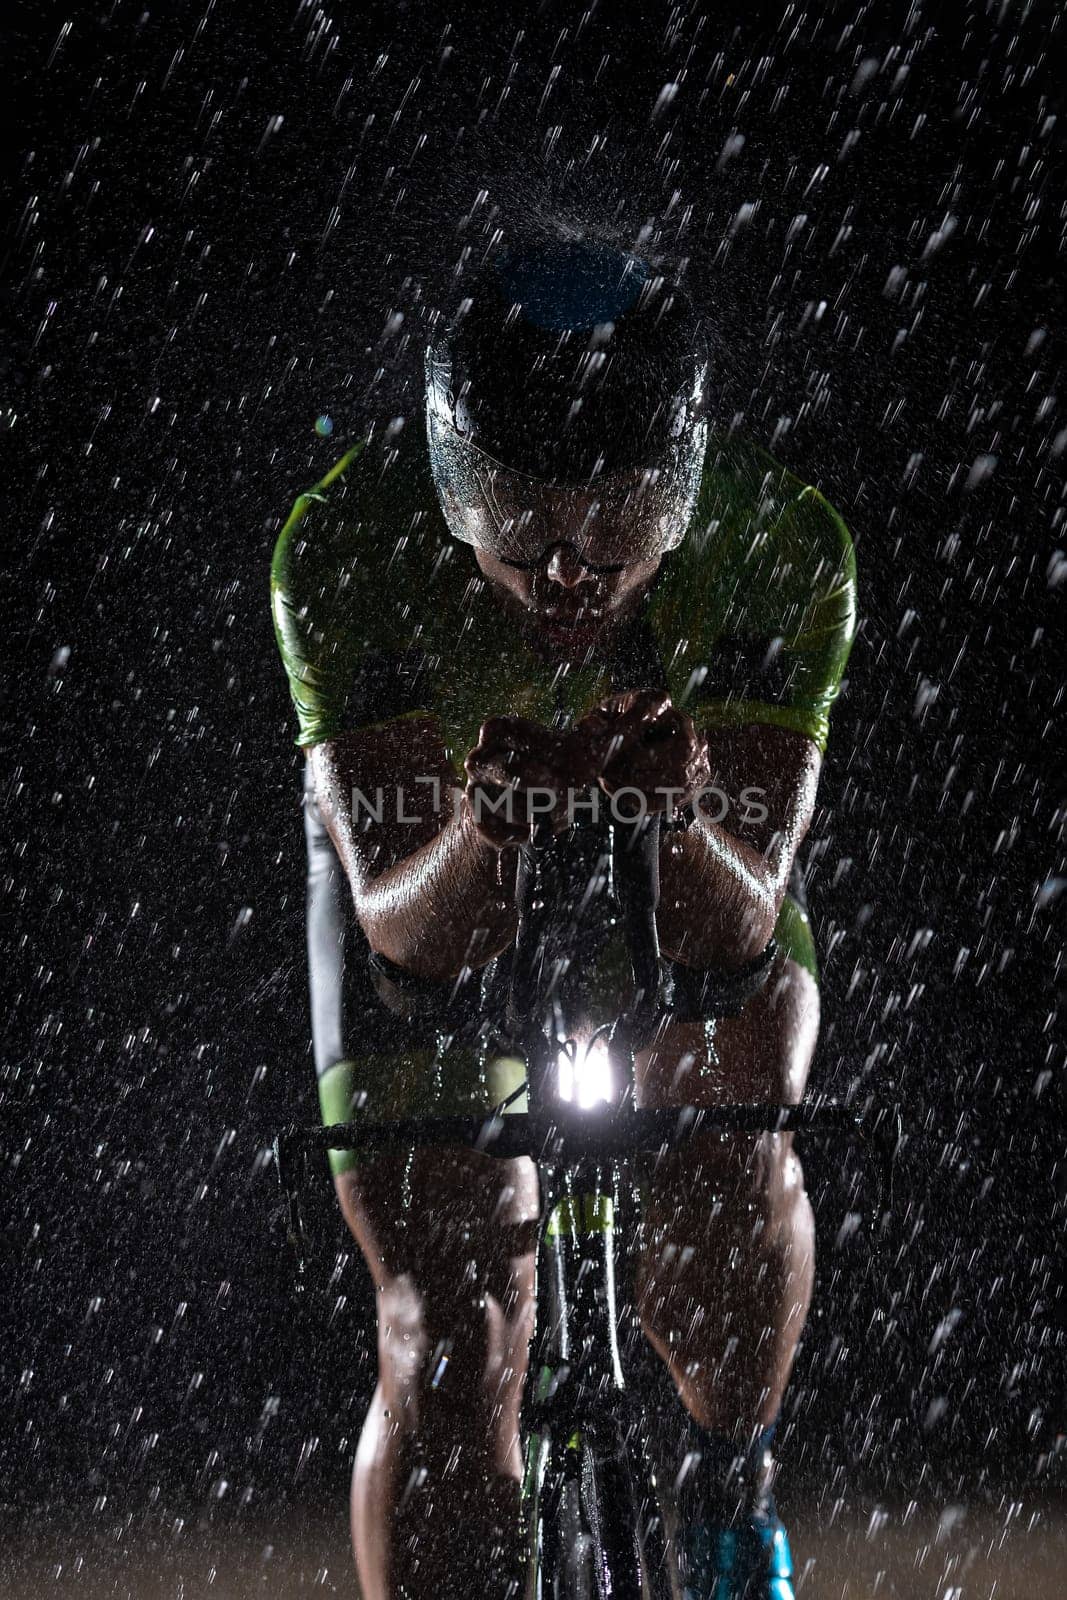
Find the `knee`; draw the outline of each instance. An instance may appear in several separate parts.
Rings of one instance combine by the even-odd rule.
[[[430,1334],[424,1298],[410,1273],[390,1278],[377,1289],[379,1380],[388,1402],[396,1413],[412,1413],[425,1383],[430,1347]]]
[[[639,1310],[644,1334],[670,1367],[686,1407],[705,1427],[733,1427],[732,1418],[765,1416],[769,1393],[779,1405],[789,1360],[809,1303],[814,1255],[812,1216],[799,1161],[785,1139],[757,1152],[751,1140],[734,1140],[720,1149],[718,1166],[689,1174],[689,1187],[677,1181],[669,1198],[660,1192],[653,1201],[654,1226],[645,1238],[638,1276]]]
[[[710,1296],[728,1295],[738,1273],[764,1277],[778,1256],[790,1256],[812,1236],[812,1219],[801,1166],[787,1135],[766,1135],[758,1139],[730,1135],[657,1175],[647,1208],[639,1277],[646,1291],[644,1315],[653,1322],[664,1316],[673,1324],[680,1306],[701,1305]]]
[[[788,1134],[766,1133],[758,1136],[730,1134],[716,1138],[701,1148],[673,1178],[678,1208],[692,1219],[702,1218],[709,1233],[740,1222],[758,1229],[772,1223],[776,1217],[805,1202],[803,1169]]]
[[[407,1274],[390,1280],[378,1290],[379,1380],[386,1402],[402,1428],[433,1433],[440,1425],[453,1439],[459,1434],[482,1437],[493,1430],[501,1412],[503,1395],[523,1376],[514,1367],[524,1362],[525,1348],[520,1334],[532,1313],[523,1305],[508,1319],[499,1304],[475,1282],[446,1294],[432,1294],[422,1288]]]
[[[766,1135],[755,1146],[733,1151],[729,1172],[723,1184],[721,1228],[741,1256],[749,1255],[767,1261],[780,1255],[792,1256],[813,1231],[812,1213],[805,1186],[803,1168],[788,1136]]]

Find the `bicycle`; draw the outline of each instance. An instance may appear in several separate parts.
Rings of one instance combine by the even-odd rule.
[[[526,1059],[526,1081],[486,1117],[413,1118],[386,1124],[354,1121],[310,1129],[290,1129],[274,1141],[278,1172],[289,1203],[291,1234],[299,1246],[303,1233],[294,1157],[306,1163],[309,1149],[407,1150],[414,1146],[457,1144],[499,1157],[528,1156],[537,1164],[541,1193],[535,1328],[522,1420],[526,1465],[522,1499],[528,1566],[527,1590],[540,1600],[665,1600],[676,1594],[668,1533],[671,1488],[658,1464],[642,1393],[651,1354],[632,1312],[627,1323],[618,1292],[641,1213],[641,1158],[680,1148],[701,1130],[753,1134],[816,1128],[857,1129],[857,1115],[830,1099],[799,1106],[764,1104],[638,1109],[632,1102],[634,1055],[665,1015],[726,1015],[738,1009],[762,980],[774,957],[773,943],[754,969],[685,997],[670,996],[657,939],[659,818],[649,818],[641,826],[612,828],[609,869],[631,966],[633,1003],[598,1033],[624,1071],[616,1102],[592,1114],[552,1094],[560,1063],[577,1050],[567,1017],[567,847],[542,824],[521,857],[517,884],[518,924],[506,1010],[507,1031]],[[511,1109],[525,1089],[528,1110]]]

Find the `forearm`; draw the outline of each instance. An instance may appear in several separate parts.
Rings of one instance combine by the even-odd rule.
[[[771,862],[698,812],[688,830],[667,834],[660,852],[660,899],[657,919],[661,946],[667,955],[688,965],[733,970],[744,966],[759,955],[771,939],[784,887],[789,862]]]
[[[507,946],[515,934],[513,851],[499,852],[483,840],[462,812],[425,845],[383,872],[354,886],[357,913],[373,950],[418,976],[434,979],[452,978],[463,966],[481,966]]]
[[[356,912],[372,950],[418,976],[434,979],[453,977],[464,965],[481,966],[514,938],[514,851],[499,853],[478,834],[464,807],[453,811],[449,769],[430,728],[422,731],[408,725],[339,738],[312,748],[309,756],[316,799],[351,888]],[[353,813],[353,794],[362,789],[374,794],[379,786],[402,800],[404,823],[384,818],[373,828]],[[436,786],[422,777],[411,780],[412,771],[437,778]]]

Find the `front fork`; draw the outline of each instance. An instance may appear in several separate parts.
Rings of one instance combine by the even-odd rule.
[[[537,1265],[537,1340],[523,1410],[526,1467],[522,1497],[524,1533],[530,1557],[526,1600],[552,1600],[542,1579],[572,1553],[559,1549],[565,1508],[571,1516],[579,1494],[598,1572],[592,1600],[638,1600],[643,1593],[658,1598],[671,1595],[662,1513],[653,1476],[644,1408],[627,1371],[624,1317],[636,1339],[644,1343],[632,1309],[620,1311],[617,1260],[633,1262],[632,1244],[640,1219],[640,1197],[634,1185],[614,1167],[593,1163],[562,1173],[542,1168],[543,1207],[546,1212]],[[647,1586],[640,1584],[643,1563]]]

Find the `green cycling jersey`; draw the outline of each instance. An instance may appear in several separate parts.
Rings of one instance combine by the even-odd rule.
[[[544,661],[496,603],[469,550],[451,539],[442,516],[424,447],[386,454],[361,442],[349,449],[313,489],[299,496],[276,543],[271,580],[274,626],[299,723],[297,742],[306,749],[344,733],[413,717],[432,718],[461,782],[463,761],[487,715],[508,713],[546,721],[580,714],[619,683],[617,662],[601,660],[577,668]],[[825,498],[751,443],[712,440],[690,529],[680,547],[665,557],[631,636],[625,685],[664,686],[703,730],[757,723],[793,730],[823,749],[855,629],[855,564],[849,531]],[[385,1117],[480,1110],[499,1102],[522,1073],[518,1062],[452,1051],[446,1063],[429,1050],[401,1053],[383,1049],[362,1029],[345,1054],[319,1075],[324,1120],[341,1121],[367,1097]],[[814,938],[800,897],[786,894],[774,929],[779,951],[818,977]],[[332,1152],[335,1173],[357,1164],[353,1152]]]
[[[410,448],[391,457],[360,443],[351,448],[313,490],[299,496],[277,542],[272,569],[272,606],[277,637],[299,722],[298,743],[309,747],[346,731],[416,714],[435,718],[457,775],[486,715],[506,713],[549,721],[561,711],[579,715],[610,689],[608,663],[563,668],[538,657],[495,602],[468,551],[451,539],[440,511],[425,452]],[[797,731],[823,750],[855,627],[855,566],[851,539],[842,520],[818,490],[802,483],[759,447],[732,439],[711,441],[691,525],[681,547],[665,557],[641,619],[672,697],[704,729],[761,722]]]

